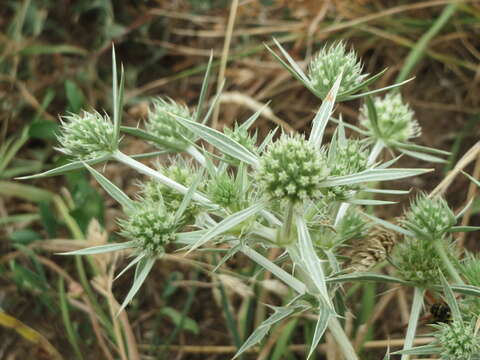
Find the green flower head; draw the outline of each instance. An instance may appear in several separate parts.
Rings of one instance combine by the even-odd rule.
[[[257,134],[251,135],[248,130],[240,126],[236,123],[233,129],[226,127],[224,129],[224,134],[233,140],[245,147],[246,149],[255,154],[257,153],[257,148],[256,144],[257,138]],[[235,164],[239,164],[239,160],[232,157],[228,155],[225,155],[227,161]]]
[[[173,212],[168,210],[162,202],[142,201],[138,201],[128,215],[127,219],[119,221],[121,228],[121,234],[135,242],[135,246],[138,250],[154,256],[163,254],[166,245],[175,240],[178,226]]]
[[[89,160],[104,156],[116,150],[117,145],[114,141],[114,127],[108,115],[103,116],[97,112],[92,113],[84,111],[80,114],[74,114],[62,117],[61,122],[61,130],[58,140],[61,145],[58,150],[79,160]]]
[[[339,41],[323,47],[313,58],[309,65],[308,74],[312,87],[324,98],[332,87],[338,76],[342,73],[342,78],[339,89],[339,94],[347,93],[353,89],[363,81],[366,75],[362,75],[362,65],[354,50],[348,51],[344,42]]]
[[[407,281],[411,281],[422,286],[439,283],[440,273],[448,274],[448,270],[441,259],[431,242],[422,241],[415,238],[406,238],[404,241],[396,245],[393,255],[393,260],[399,277]],[[453,259],[454,249],[452,248],[445,252]]]
[[[478,360],[480,357],[480,337],[475,332],[474,322],[467,323],[461,320],[454,320],[451,324],[446,324],[434,325],[438,330],[435,336],[441,347],[441,359],[446,360]]]
[[[207,188],[207,192],[214,203],[226,208],[232,209],[236,209],[240,207],[243,199],[241,192],[241,188],[237,185],[234,178],[225,172],[219,175],[212,178],[208,183]]]
[[[367,105],[365,103],[360,110],[360,124],[364,127],[374,136],[379,137],[388,143],[392,141],[399,142],[405,142],[420,135],[421,131],[419,124],[414,118],[414,113],[410,106],[402,101],[401,93],[396,92],[391,92],[386,94],[383,98],[379,97],[375,97],[373,102],[377,113],[377,120],[379,135],[376,131],[369,118]]]
[[[443,237],[448,230],[457,222],[454,214],[444,199],[439,197],[430,198],[425,194],[420,194],[411,204],[410,209],[405,215],[404,225],[413,232],[420,238],[434,240]]]
[[[329,173],[324,154],[310,143],[301,135],[296,135],[292,136],[283,134],[278,140],[271,144],[261,158],[257,176],[260,187],[264,189],[266,193],[271,199],[286,200],[293,202],[298,202],[318,199],[322,197],[319,184],[327,177]]]
[[[346,144],[337,144],[335,150],[330,152],[328,158],[328,163],[331,170],[330,175],[333,176],[343,176],[361,172],[367,168],[368,154],[363,145],[357,140],[347,140]],[[359,189],[359,185],[347,185],[343,186],[336,186],[327,188],[325,194],[326,198],[334,201],[343,201],[348,199],[355,194],[355,190]]]
[[[153,106],[149,110],[147,119],[145,123],[146,130],[153,135],[159,138],[165,147],[181,151],[185,150],[189,145],[188,140],[194,139],[194,134],[179,124],[175,119],[175,115],[188,119],[192,119],[193,116],[186,105],[176,103],[176,102],[171,99],[166,99],[158,98],[153,101]]]

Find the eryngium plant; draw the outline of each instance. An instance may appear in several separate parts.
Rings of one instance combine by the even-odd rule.
[[[347,360],[359,359],[339,320],[338,302],[332,301],[341,283],[366,279],[382,281],[386,277],[375,273],[362,274],[387,258],[396,238],[389,232],[393,230],[412,238],[421,233],[423,242],[427,231],[435,231],[431,243],[437,251],[446,231],[456,231],[451,213],[445,209],[443,202],[421,198],[414,203],[411,216],[407,215],[406,229],[364,213],[363,206],[387,205],[393,202],[371,198],[376,193],[400,195],[408,192],[384,188],[372,188],[370,184],[420,175],[431,170],[392,168],[395,161],[382,162],[378,157],[384,145],[369,132],[363,139],[348,139],[341,119],[330,144],[324,143],[324,132],[331,119],[336,99],[347,100],[374,80],[348,78],[347,67],[349,63],[358,74],[354,53],[346,53],[342,44],[324,51],[337,51],[339,66],[330,68],[328,87],[334,80],[323,101],[313,119],[309,136],[283,133],[275,139],[275,130],[257,145],[255,135],[249,135],[249,129],[261,113],[261,109],[240,125],[220,132],[206,125],[215,103],[205,112],[204,104],[212,60],[208,65],[196,112],[171,101],[155,100],[144,129],[121,126],[123,79],[117,87],[116,63],[114,57],[113,119],[90,112],[69,116],[59,136],[60,150],[73,158],[71,163],[35,176],[48,176],[86,167],[100,184],[123,208],[125,216],[118,220],[122,235],[127,241],[73,251],[67,254],[85,255],[124,250],[134,257],[120,274],[131,268],[136,268],[133,284],[122,305],[120,311],[132,300],[157,260],[167,252],[180,248],[192,252],[206,245],[213,247],[220,243],[227,253],[217,266],[220,271],[227,260],[238,253],[242,253],[285,283],[291,290],[282,307],[273,307],[273,314],[257,328],[238,351],[237,356],[261,341],[272,326],[292,315],[307,312],[317,314],[315,330],[307,357],[312,355],[328,328]],[[137,200],[133,200],[102,174],[89,165],[108,161],[119,161],[148,178],[140,186]],[[148,157],[157,153],[128,155],[121,152],[120,132],[140,138],[170,152],[176,150],[180,155],[155,168],[135,160],[137,156]],[[360,241],[362,252],[356,252],[356,262],[365,264],[361,256],[370,254],[367,267],[349,266],[341,251],[346,246]],[[463,281],[444,249],[439,254],[442,261],[430,263],[441,273],[445,267],[457,284]],[[300,68],[277,43],[289,63],[284,65],[312,91],[310,80],[302,75]],[[265,249],[277,247],[284,256],[281,267],[263,255]],[[433,278],[423,285],[437,288],[443,284]],[[421,291],[416,291],[415,314],[419,313]],[[185,152],[197,165],[180,159]],[[390,277],[390,281],[407,284],[406,280]],[[480,294],[479,288],[458,289]],[[354,274],[346,274],[345,267],[356,269]],[[377,91],[367,91],[354,97],[367,95]],[[195,142],[197,137],[203,140],[202,147]],[[426,221],[428,216],[434,216],[434,223]],[[412,332],[409,326],[408,339],[412,340]],[[414,222],[424,218],[422,226]],[[208,152],[205,144],[215,150]],[[376,241],[369,241],[370,234]]]

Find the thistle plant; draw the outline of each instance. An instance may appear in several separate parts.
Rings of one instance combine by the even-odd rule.
[[[305,312],[316,314],[315,330],[307,357],[311,357],[328,328],[347,360],[359,359],[339,320],[338,304],[331,299],[342,295],[337,292],[341,283],[360,281],[384,281],[384,275],[370,271],[378,261],[385,261],[394,243],[388,232],[393,231],[422,242],[421,251],[444,249],[429,263],[432,272],[424,271],[421,286],[440,286],[426,281],[446,271],[456,283],[454,290],[480,295],[480,288],[464,286],[455,258],[447,255],[444,246],[450,232],[463,230],[454,226],[461,214],[454,216],[444,201],[420,195],[415,201],[402,227],[365,213],[364,206],[390,205],[394,202],[371,198],[376,193],[400,195],[408,192],[394,189],[372,188],[371,184],[421,175],[431,170],[426,168],[408,169],[392,167],[396,160],[384,162],[378,158],[380,146],[373,132],[360,131],[364,139],[348,139],[345,134],[345,124],[340,120],[330,144],[324,142],[324,133],[332,118],[335,103],[376,93],[366,88],[382,74],[367,79],[360,74],[361,68],[353,52],[346,52],[344,45],[338,44],[321,50],[332,54],[330,67],[318,65],[325,60],[317,56],[308,78],[277,42],[288,64],[279,59],[307,88],[324,98],[313,119],[309,137],[298,134],[281,134],[277,138],[274,131],[259,143],[250,129],[260,114],[262,109],[233,129],[215,130],[207,125],[215,100],[206,112],[204,106],[212,64],[210,58],[195,113],[169,100],[155,100],[143,129],[121,126],[123,79],[117,84],[116,64],[114,56],[113,116],[84,113],[66,120],[59,138],[62,151],[72,157],[72,163],[32,177],[57,175],[77,168],[86,168],[111,197],[122,206],[125,216],[118,220],[125,241],[68,252],[72,255],[88,255],[122,250],[134,257],[120,273],[136,268],[133,283],[120,309],[124,309],[139,290],[156,262],[167,252],[180,248],[189,253],[205,246],[214,247],[219,243],[228,252],[216,267],[221,272],[223,264],[239,252],[278,278],[291,289],[282,307],[273,307],[273,314],[256,328],[238,351],[236,357],[261,341],[272,326],[293,315]],[[120,162],[149,178],[141,184],[137,200],[133,200],[107,178],[91,166],[108,160]],[[154,168],[135,158],[154,156],[159,152],[127,155],[121,151],[120,132],[155,144],[161,151],[179,152],[169,165],[162,164]],[[351,240],[360,242],[365,254],[370,253],[369,245],[375,243],[374,263],[351,274],[342,271],[345,260],[341,253],[342,245]],[[416,287],[411,322],[407,336],[410,349],[424,294],[411,274],[403,273],[402,278],[388,277],[389,281]],[[418,249],[408,240],[400,251],[399,264],[413,266],[412,253]],[[277,247],[284,255],[284,268],[263,255],[265,248]],[[321,77],[320,70],[328,74],[328,85],[316,78],[316,88],[312,85],[313,76]],[[207,151],[196,143],[198,138],[214,150]],[[185,153],[191,160],[181,160]],[[396,140],[407,141],[412,137],[407,137]],[[370,236],[379,241],[368,242]]]

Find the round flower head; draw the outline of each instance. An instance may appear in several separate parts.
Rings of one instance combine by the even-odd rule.
[[[214,203],[226,208],[232,209],[232,208],[236,209],[241,206],[242,200],[241,188],[236,184],[235,179],[226,173],[224,173],[211,179],[208,183],[208,187],[207,191],[211,198]]]
[[[122,230],[121,234],[135,242],[135,247],[140,251],[145,252],[149,255],[160,255],[164,253],[164,247],[175,239],[178,226],[173,212],[168,210],[161,202],[141,201],[136,204],[130,212],[127,219],[121,220],[119,222]]]
[[[114,141],[114,129],[112,123],[107,115],[103,116],[97,112],[92,113],[84,111],[80,114],[74,114],[62,117],[60,134],[57,139],[62,146],[57,149],[79,160],[89,160],[104,156],[115,151],[117,145]]]
[[[425,194],[421,194],[411,203],[410,210],[406,214],[403,222],[406,227],[413,232],[420,238],[434,240],[443,237],[446,232],[457,222],[454,214],[445,200],[439,197],[430,198]]]
[[[291,136],[283,134],[280,139],[271,144],[261,158],[257,176],[260,186],[265,189],[268,196],[273,199],[284,200],[295,202],[318,199],[322,196],[320,189],[319,183],[327,177],[329,173],[323,153],[306,140],[303,136],[299,135]]]
[[[167,100],[160,98],[153,100],[153,107],[149,110],[147,119],[145,125],[147,131],[159,138],[165,147],[172,148],[181,151],[185,150],[189,145],[188,139],[193,139],[195,135],[186,129],[177,122],[175,115],[188,119],[192,119],[192,115],[186,105],[179,104],[170,99]]]
[[[308,75],[312,86],[319,94],[323,98],[325,97],[337,78],[342,72],[342,78],[339,89],[338,94],[347,93],[352,90],[363,81],[366,75],[362,75],[362,65],[358,58],[354,50],[347,51],[345,44],[342,42],[337,42],[322,48],[313,58],[309,65],[308,71]]]
[[[363,145],[357,140],[349,140],[343,145],[338,144],[333,153],[329,154],[328,160],[331,176],[343,176],[353,174],[365,170],[367,166],[368,155]],[[343,186],[336,186],[327,188],[325,196],[329,199],[335,201],[344,201],[351,197],[359,187],[358,185],[347,185]]]
[[[163,202],[166,208],[172,211],[176,211],[180,206],[183,200],[184,195],[161,183],[153,179],[140,184],[141,189],[142,199],[148,202]],[[177,158],[168,166],[160,166],[158,170],[163,174],[178,183],[187,187],[191,186],[195,178],[195,171],[190,163],[181,158]],[[192,201],[185,211],[184,216],[185,221],[190,221],[197,211],[199,206]],[[197,190],[201,190],[202,184],[197,187]]]
[[[393,141],[400,142],[405,142],[420,135],[421,131],[419,124],[414,118],[414,112],[408,104],[403,102],[400,94],[396,92],[391,92],[386,94],[384,98],[378,97],[374,97],[374,104],[377,114],[378,127],[380,134],[376,134],[375,130],[370,121],[368,114],[368,108],[365,103],[360,110],[360,121],[361,125],[368,129],[371,133],[387,142]]]
[[[475,332],[475,328],[474,323],[468,323],[461,320],[455,320],[449,324],[434,325],[438,330],[435,336],[441,348],[441,359],[448,360],[474,360],[480,358],[480,337]]]
[[[444,274],[448,274],[448,270],[435,249],[432,243],[413,238],[406,238],[404,241],[396,245],[393,255],[393,262],[397,270],[398,276],[405,280],[414,282],[420,286],[435,284],[439,282],[440,272]],[[452,262],[455,252],[453,248],[445,252],[452,257]]]
[[[471,253],[467,253],[460,267],[460,273],[465,279],[467,284],[478,287],[480,286],[480,259],[472,254]],[[477,317],[480,313],[480,298],[476,296],[466,296],[462,301],[462,306],[466,314],[475,314]]]

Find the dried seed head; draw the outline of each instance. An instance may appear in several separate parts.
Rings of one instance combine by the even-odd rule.
[[[328,176],[329,171],[326,165],[324,154],[307,141],[303,136],[299,135],[290,136],[284,134],[282,137],[270,145],[267,150],[262,156],[260,162],[260,166],[257,173],[257,178],[260,185],[271,199],[286,200],[293,202],[318,199],[322,197],[319,184],[322,181]]]
[[[414,118],[414,113],[410,106],[402,101],[401,93],[391,92],[386,94],[383,98],[379,97],[374,97],[374,104],[377,114],[378,127],[381,134],[376,134],[369,118],[367,104],[363,105],[360,111],[360,122],[362,126],[369,130],[372,135],[380,136],[387,143],[392,141],[399,142],[404,142],[421,135],[421,129],[418,123]]]
[[[355,50],[348,51],[344,42],[336,42],[323,47],[313,58],[309,65],[308,74],[312,86],[320,93],[323,99],[332,87],[338,76],[342,73],[342,78],[339,89],[339,94],[349,92],[363,81],[366,75],[362,75],[362,64],[358,59]]]
[[[430,198],[425,194],[421,194],[411,203],[410,210],[405,215],[404,225],[413,232],[420,238],[424,239],[433,240],[443,237],[448,230],[457,222],[454,214],[444,199],[439,197]]]
[[[121,228],[121,234],[126,237],[135,241],[137,249],[153,256],[164,254],[164,247],[171,242],[175,240],[177,228],[177,224],[175,218],[174,213],[167,210],[163,204],[159,202],[141,201],[136,204],[128,215],[127,219],[119,221]]]
[[[175,119],[175,115],[191,120],[193,116],[186,105],[177,103],[171,99],[166,99],[158,98],[153,101],[153,107],[149,109],[147,119],[145,123],[146,130],[153,135],[157,136],[165,145],[174,149],[182,151],[186,149],[189,145],[188,139],[193,139],[195,135],[179,124]]]
[[[61,122],[61,130],[58,140],[61,145],[58,149],[64,153],[73,157],[79,160],[89,160],[104,156],[116,150],[117,145],[114,141],[114,130],[113,125],[107,114],[103,116],[97,112],[92,113],[84,111],[80,114],[74,114],[62,117]]]
[[[345,266],[345,270],[352,272],[364,272],[369,270],[386,259],[390,253],[397,240],[397,234],[378,225],[370,229],[370,230],[364,239],[356,239],[350,242],[351,249],[346,253],[348,260]]]
[[[460,320],[455,320],[448,324],[440,324],[435,326],[438,330],[435,336],[439,343],[441,348],[441,359],[450,360],[472,360],[480,358],[480,337],[475,332],[474,322],[470,323]]]

